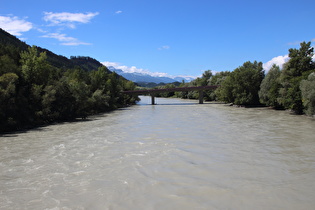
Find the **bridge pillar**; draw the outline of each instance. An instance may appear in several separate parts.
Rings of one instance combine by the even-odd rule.
[[[154,94],[151,94],[151,105],[155,105],[155,98]]]
[[[203,104],[203,90],[199,90],[199,104]]]

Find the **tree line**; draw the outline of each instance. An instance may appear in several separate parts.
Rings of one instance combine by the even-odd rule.
[[[214,85],[220,86],[215,90],[211,90],[205,91],[204,99],[210,101],[215,100],[242,106],[251,106],[264,105],[272,107],[276,109],[286,109],[291,110],[297,114],[306,114],[311,116],[315,115],[315,64],[313,60],[314,50],[311,46],[311,42],[302,42],[299,49],[289,49],[289,60],[284,64],[282,69],[278,66],[274,64],[270,70],[266,74],[263,68],[262,62],[246,62],[241,66],[232,71],[226,71],[217,73],[213,75],[211,70],[205,71],[202,76],[189,83],[182,82],[179,86],[182,87]],[[176,92],[159,94],[163,97],[174,97],[194,99],[198,99],[199,95],[198,91],[192,91],[190,92]],[[171,88],[176,86],[169,84],[161,88]]]
[[[110,72],[105,66],[101,65],[94,59],[86,57],[72,57],[70,61],[62,57],[61,62],[71,64],[71,66],[58,63],[58,56],[53,57],[54,62],[49,61],[53,59],[47,55],[47,52],[35,46],[25,48],[24,44],[17,41],[15,43],[9,42],[2,36],[0,40],[0,132],[11,131],[56,122],[73,120],[77,118],[84,118],[88,115],[107,111],[133,104],[138,100],[138,97],[130,96],[121,93],[122,90],[132,90],[136,87],[134,83],[123,78],[115,73]],[[14,40],[10,35],[10,39]]]

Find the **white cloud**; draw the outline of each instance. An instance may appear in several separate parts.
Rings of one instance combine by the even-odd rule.
[[[65,25],[71,28],[75,28],[75,23],[88,23],[94,17],[99,14],[98,12],[92,13],[91,12],[87,13],[70,13],[66,12],[58,13],[48,12],[44,12],[44,20],[47,22],[51,22],[52,25]]]
[[[170,46],[166,45],[165,46],[159,47],[158,50],[166,50],[170,49]]]
[[[28,31],[33,28],[33,24],[23,19],[21,19],[15,16],[14,17],[0,16],[0,28],[1,28],[6,31],[13,35],[17,36],[21,36],[22,34],[22,32],[24,32]]]
[[[263,67],[265,71],[269,71],[273,64],[275,64],[279,66],[281,70],[281,67],[282,69],[284,63],[285,63],[290,59],[288,55],[283,55],[285,56],[278,56],[273,58],[269,61],[263,64]]]
[[[111,66],[115,68],[120,65],[118,64],[120,63],[106,61],[105,62],[101,62],[104,66],[109,67]]]
[[[114,62],[113,62],[106,61],[101,63],[107,67],[113,66],[112,67],[116,68],[114,69],[121,69],[123,72],[128,73],[136,73],[147,74],[151,76],[158,77],[169,77],[171,76],[166,73],[156,72],[151,72],[148,70],[140,68],[135,67],[137,66],[132,66],[130,67],[123,65],[118,64],[120,63]]]
[[[282,69],[284,63],[288,62],[290,59],[289,55],[288,54],[283,56],[278,56],[273,58],[269,61],[263,64],[263,68],[265,71],[269,71],[273,64],[279,65],[280,69]],[[312,59],[315,63],[315,53],[312,58]],[[314,42],[315,40],[315,38],[310,41]],[[315,46],[310,46],[314,48],[315,48]]]
[[[115,14],[121,14],[123,12],[120,10],[118,11],[116,11]]]
[[[111,66],[115,68],[115,69],[119,69],[126,73],[137,73],[146,74],[155,77],[167,77],[175,79],[173,78],[177,77],[182,77],[188,79],[196,78],[196,76],[184,76],[186,75],[174,76],[167,74],[169,73],[156,72],[152,72],[148,70],[135,67],[135,66],[130,67],[123,65],[118,64],[120,63],[114,62],[104,61],[106,62],[100,62],[107,67],[111,67]]]
[[[73,46],[82,45],[92,45],[89,43],[87,43],[79,41],[77,38],[66,36],[66,34],[52,33],[51,33],[41,36],[47,38],[52,38],[56,39],[61,42],[61,45]]]

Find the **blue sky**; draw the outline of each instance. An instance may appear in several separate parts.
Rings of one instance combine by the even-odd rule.
[[[315,42],[315,0],[266,0],[262,1],[246,0],[105,0],[62,0],[47,1],[31,0],[0,0],[0,27],[23,40],[28,44],[35,45],[48,49],[58,54],[68,57],[72,55],[90,56],[106,64],[121,68],[126,71],[155,72],[155,75],[179,75],[200,76],[204,70],[223,71],[231,71],[240,66],[245,62],[257,60],[263,62],[266,67],[272,63],[280,64],[286,61],[289,48],[299,48],[299,43],[303,41],[310,41]]]

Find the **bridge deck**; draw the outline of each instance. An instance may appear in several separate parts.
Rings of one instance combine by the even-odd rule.
[[[133,95],[151,94],[158,93],[171,92],[175,92],[192,91],[197,91],[206,90],[215,89],[219,86],[212,85],[214,86],[208,86],[190,87],[182,87],[176,88],[158,89],[153,89],[141,90],[127,91],[123,91],[124,94]]]
[[[141,90],[127,91],[123,91],[124,94],[133,95],[137,95],[150,94],[151,96],[151,104],[154,105],[155,103],[155,95],[156,93],[173,92],[193,91],[199,91],[199,104],[202,104],[203,102],[203,91],[206,90],[215,89],[219,86],[201,86],[197,87],[182,87],[176,88],[158,89],[153,89]]]

